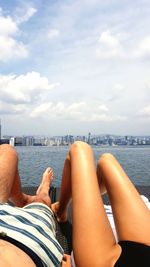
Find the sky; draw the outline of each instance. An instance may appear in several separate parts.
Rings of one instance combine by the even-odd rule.
[[[47,136],[72,134],[76,135],[101,134],[134,135],[150,135],[150,5],[150,0],[138,0],[134,1],[124,0],[36,0],[0,0],[0,117],[2,125],[2,135],[43,135]]]

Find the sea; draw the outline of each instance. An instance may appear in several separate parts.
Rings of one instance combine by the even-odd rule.
[[[19,147],[15,147],[18,153],[19,159],[19,169],[22,185],[24,187],[37,186],[40,182],[43,173],[46,168],[50,166],[53,168],[54,176],[52,185],[56,187],[60,186],[63,167],[64,161],[70,146],[32,146],[26,147],[21,146]],[[113,146],[115,147],[107,146],[103,147],[99,146],[94,146],[93,151],[95,158],[95,164],[103,153],[112,153],[118,160],[124,169],[127,174],[135,185],[139,185],[150,186],[150,146]]]

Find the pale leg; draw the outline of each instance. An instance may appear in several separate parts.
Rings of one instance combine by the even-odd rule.
[[[23,193],[21,187],[21,182],[18,170],[18,157],[16,151],[11,146],[7,145],[1,145],[0,148],[0,202],[3,203],[8,202],[8,199],[9,200],[13,201],[16,206],[22,207],[26,205],[27,204],[34,202],[40,202],[44,203],[49,206],[51,205],[51,200],[49,196],[49,188],[52,181],[53,175],[53,173],[51,168],[47,168],[43,175],[42,181],[39,187],[35,196],[30,196]]]
[[[18,170],[18,157],[16,152],[11,146],[7,145],[1,145],[0,148],[0,202],[5,203],[3,202],[7,202],[10,198],[15,202],[17,198],[20,203],[22,202],[23,196],[21,189],[21,184],[19,175]]]
[[[98,170],[99,180],[103,178],[110,200],[113,211],[115,222],[119,240],[129,240],[139,242],[150,245],[150,212],[144,203],[136,189],[115,158],[110,154],[104,154],[100,159],[98,165]]]

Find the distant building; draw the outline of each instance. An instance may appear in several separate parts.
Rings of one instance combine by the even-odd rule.
[[[15,138],[13,137],[11,137],[9,141],[9,144],[14,147],[15,145]]]
[[[0,140],[0,145],[5,144],[9,144],[9,139],[6,139],[4,138]]]
[[[22,146],[23,144],[23,138],[21,137],[15,137],[15,146]]]
[[[23,146],[33,146],[34,144],[34,137],[32,136],[27,136],[23,137],[23,144],[22,142]]]
[[[34,146],[42,146],[42,138],[38,137],[35,137],[34,140]]]
[[[88,144],[91,144],[91,133],[89,131],[88,138]]]

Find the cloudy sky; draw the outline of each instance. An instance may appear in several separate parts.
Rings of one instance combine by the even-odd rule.
[[[86,134],[90,133],[95,134],[125,134],[150,135],[150,0],[138,0],[134,1],[128,0],[49,0],[0,0],[0,116],[2,123],[2,134],[18,135],[39,134],[43,135]]]

